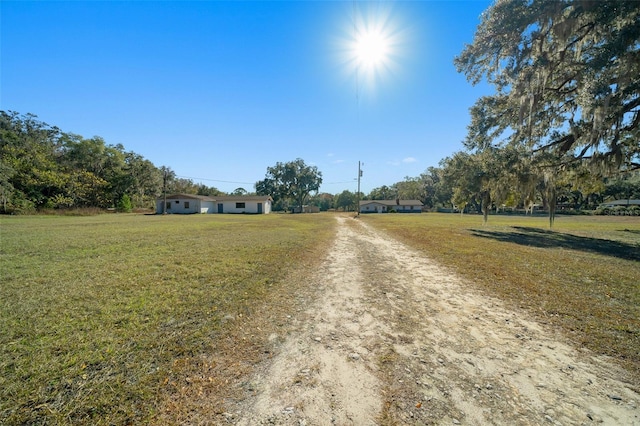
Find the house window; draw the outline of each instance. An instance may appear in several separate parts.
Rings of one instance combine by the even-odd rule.
[[[167,202],[166,204],[166,208],[167,210],[171,209],[171,202]]]
[[[245,203],[243,202],[236,202],[236,208],[245,208]]]
[[[184,204],[184,208],[187,209],[189,208],[189,202],[185,201]]]

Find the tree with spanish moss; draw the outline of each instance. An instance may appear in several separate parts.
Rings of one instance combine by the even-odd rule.
[[[479,98],[471,110],[471,122],[465,144],[468,149],[483,150],[491,146],[515,145],[525,147],[532,156],[544,155],[545,161],[536,161],[551,185],[555,175],[571,163],[584,162],[596,173],[606,174],[621,168],[625,170],[640,168],[640,2],[633,0],[604,1],[582,0],[497,0],[483,15],[473,40],[454,61],[457,68],[473,85],[485,80],[494,86],[495,94]]]

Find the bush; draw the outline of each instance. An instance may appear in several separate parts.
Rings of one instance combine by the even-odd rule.
[[[131,212],[132,210],[132,204],[130,199],[128,195],[124,194],[118,203],[116,208],[118,212]]]
[[[36,209],[35,205],[32,201],[22,198],[18,198],[13,200],[13,202],[7,206],[7,210],[4,212],[10,214],[21,215],[36,214]]]
[[[624,206],[617,206],[612,209],[611,214],[618,215],[626,215],[627,213],[627,208]]]
[[[71,208],[74,204],[74,200],[70,197],[66,197],[61,194],[57,194],[48,200],[47,208],[53,208],[64,209]]]

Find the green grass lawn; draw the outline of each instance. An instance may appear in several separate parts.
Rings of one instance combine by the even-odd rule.
[[[335,221],[331,214],[297,215],[160,215],[112,214],[83,217],[38,216],[0,218],[0,424],[62,424],[193,423],[217,417],[225,410],[225,402],[242,396],[243,389],[238,388],[258,361],[270,356],[270,336],[286,334],[286,314],[304,308],[305,276],[323,258],[334,231]],[[485,227],[480,216],[432,213],[420,215],[362,215],[361,219],[402,239],[518,309],[527,309],[545,322],[561,327],[576,342],[621,362],[638,380],[640,368],[640,220],[630,217],[559,217],[552,231],[545,217],[491,216]]]
[[[0,218],[0,424],[80,424],[175,423],[189,418],[190,412],[203,409],[195,406],[197,397],[209,394],[207,410],[214,413],[222,411],[230,378],[246,373],[252,361],[259,358],[264,348],[259,338],[279,324],[269,322],[247,340],[243,330],[278,314],[273,307],[294,303],[295,284],[286,279],[292,270],[317,261],[333,233],[334,219],[329,215],[162,215],[104,215],[85,217],[38,216]]]
[[[418,215],[397,214],[377,215],[360,215],[361,219],[395,236],[457,272],[492,295],[500,297],[516,309],[527,309],[543,322],[560,327],[573,341],[599,354],[611,356],[630,371],[630,383],[640,383],[640,218],[619,216],[557,216],[553,229],[548,228],[548,218],[540,216],[531,217],[502,215],[490,216],[487,225],[483,225],[481,215],[470,215],[429,213]]]

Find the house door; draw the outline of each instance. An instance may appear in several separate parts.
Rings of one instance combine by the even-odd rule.
[[[223,213],[223,203],[218,203],[218,213]]]
[[[261,203],[257,203],[257,212],[258,214],[262,214],[263,212],[263,204]]]

